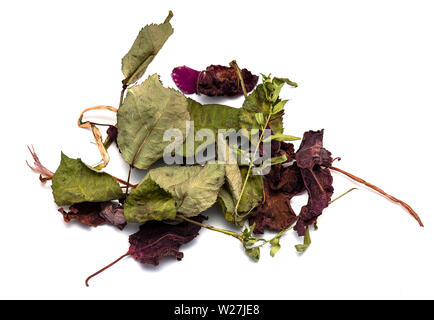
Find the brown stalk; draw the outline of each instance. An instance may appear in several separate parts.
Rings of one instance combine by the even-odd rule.
[[[93,274],[88,277],[85,281],[86,286],[89,287],[89,283],[88,285],[89,280],[99,274],[112,266],[118,262],[125,257],[129,255],[129,252],[126,253],[111,263]]]
[[[389,194],[384,191],[378,187],[356,176],[341,169],[331,166],[330,165],[329,169],[339,172],[360,183],[374,190],[390,200],[399,204],[407,210],[418,222],[421,227],[423,227],[424,226],[420,218],[416,212],[406,203],[404,201],[400,200]]]

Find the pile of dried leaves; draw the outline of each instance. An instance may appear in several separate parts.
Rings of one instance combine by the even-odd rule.
[[[332,153],[323,147],[323,130],[305,132],[297,152],[290,141],[300,139],[283,133],[284,107],[288,100],[281,100],[279,95],[283,85],[298,86],[288,79],[262,76],[262,83],[257,85],[259,78],[246,69],[240,69],[234,60],[229,66],[211,65],[201,72],[184,66],[173,69],[172,78],[181,92],[163,86],[157,74],[151,75],[141,83],[137,83],[155,56],[173,32],[170,14],[162,24],[147,25],[139,33],[131,48],[122,61],[123,81],[119,108],[99,106],[84,110],[78,121],[79,127],[91,129],[102,158],[101,164],[92,168],[78,159],[73,159],[62,153],[59,167],[54,174],[42,165],[33,149],[29,149],[34,159],[33,170],[39,173],[41,182],[51,180],[54,199],[65,221],[75,220],[89,226],[111,224],[122,230],[127,223],[141,223],[139,231],[129,237],[130,249],[115,262],[128,255],[141,263],[157,265],[164,256],[173,256],[180,261],[184,256],[179,247],[195,238],[202,227],[229,235],[239,240],[246,253],[255,260],[259,260],[261,248],[268,243],[272,257],[280,248],[280,238],[292,228],[305,240],[296,246],[297,252],[303,252],[310,244],[309,227],[316,224],[318,218],[331,202],[334,190],[331,171],[337,171],[375,190],[389,199],[402,205],[422,224],[418,216],[408,205],[361,179],[333,166]],[[193,140],[189,149],[187,141],[203,128],[209,128],[214,149],[220,129],[246,130],[248,139],[253,147],[251,152],[246,154],[236,145],[224,144],[226,149],[235,149],[236,161],[196,163],[188,160],[211,143]],[[171,142],[164,138],[164,133],[172,129],[180,131],[184,138],[177,144],[183,164],[150,168],[160,159]],[[107,150],[114,141],[123,158],[131,166],[125,181],[101,171],[110,160]],[[202,213],[216,203],[220,204],[224,217],[242,230],[238,232],[221,229],[205,224]],[[244,94],[245,100],[241,108],[215,104],[203,105],[183,94],[204,94],[210,96],[235,96]],[[99,109],[116,113],[117,126],[108,125],[107,137],[104,142],[99,127],[103,124],[83,120],[86,112]],[[291,206],[291,198],[306,192],[309,200],[297,215]],[[132,168],[148,172],[138,185],[130,184]],[[267,230],[278,232],[272,239],[264,239],[257,236]],[[263,170],[267,165],[270,172],[264,175],[254,174],[258,169]],[[270,160],[268,164],[254,162],[260,156]],[[194,121],[194,130],[188,129],[188,121]],[[269,149],[264,148],[266,142],[272,144]],[[108,268],[112,263],[87,279]],[[253,131],[258,132],[257,137],[253,139]],[[272,133],[265,137],[266,129]],[[248,161],[240,161],[247,156]]]

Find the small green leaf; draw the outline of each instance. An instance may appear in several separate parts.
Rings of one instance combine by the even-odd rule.
[[[283,155],[277,157],[273,157],[265,160],[261,167],[261,169],[264,169],[270,166],[286,162],[287,161],[287,157],[284,153]]]
[[[256,239],[251,239],[246,241],[245,240],[244,245],[245,247],[249,247],[252,246],[258,242],[258,240]]]
[[[300,138],[295,136],[282,134],[275,134],[263,139],[263,142],[268,142],[272,140],[279,141],[291,141],[300,140]]]
[[[53,178],[52,188],[54,199],[57,205],[61,206],[74,204],[84,202],[100,202],[119,199],[123,193],[118,183],[107,173],[97,171],[88,166],[79,159],[72,159],[61,153],[61,162]]]
[[[270,250],[270,254],[273,258],[274,257],[276,253],[280,250],[281,246],[280,245],[280,239],[281,238],[277,237],[270,240],[271,247],[272,246]]]
[[[284,109],[285,104],[290,100],[281,100],[283,101],[279,101],[276,105],[274,105],[272,110],[272,114],[275,115],[283,111]]]
[[[301,253],[305,251],[309,246],[311,243],[310,235],[309,234],[309,229],[307,225],[306,227],[306,231],[305,233],[304,240],[303,244],[295,245],[297,252]]]
[[[265,123],[265,118],[263,113],[255,113],[255,118],[256,122],[260,125],[264,125]]]
[[[256,261],[258,261],[260,257],[260,248],[258,247],[253,247],[251,248],[246,248],[245,251],[250,257]]]

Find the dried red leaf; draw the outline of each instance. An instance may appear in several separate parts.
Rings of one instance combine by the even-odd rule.
[[[320,167],[319,165],[315,165],[312,169],[301,169],[301,173],[309,196],[308,204],[302,207],[298,220],[294,228],[297,232],[299,236],[303,236],[305,233],[305,227],[313,224],[322,213],[322,212],[328,205],[331,199],[334,189],[332,185],[333,179],[329,169]]]
[[[151,264],[155,266],[158,265],[161,259],[166,256],[172,256],[179,260],[183,259],[183,253],[179,251],[180,246],[189,242],[197,236],[201,227],[188,222],[183,222],[175,225],[157,221],[150,221],[141,225],[139,231],[129,236],[130,247],[128,253],[136,260],[142,263]],[[205,218],[205,216],[200,215],[191,219],[201,223]]]
[[[258,206],[249,218],[249,224],[251,225],[255,224],[254,232],[262,234],[266,228],[273,231],[281,231],[292,225],[297,219],[297,217],[291,206],[290,201],[291,197],[289,195],[279,191],[277,192],[271,189],[268,181],[264,180],[264,191],[265,201]]]
[[[109,138],[110,137],[117,145],[117,142],[118,130],[116,126],[110,125],[107,130],[106,132]]]
[[[101,209],[100,216],[104,218],[107,222],[108,223],[116,226],[121,230],[126,226],[127,222],[125,218],[124,213],[123,207],[120,203],[110,202],[105,202],[101,203]]]
[[[314,165],[318,165],[326,167],[330,166],[332,162],[331,153],[323,147],[323,137],[324,129],[317,131],[311,131],[305,132],[301,143],[299,149],[296,153],[296,159],[298,167],[303,168],[307,168],[312,169]]]
[[[235,96],[243,94],[242,88],[240,84],[235,71],[232,67],[228,67],[219,65],[210,65],[205,70],[200,72],[185,66],[174,68],[172,72],[172,78],[179,89],[185,94],[190,94],[195,93],[200,94],[204,94],[208,96]],[[255,87],[258,81],[258,77],[246,69],[241,69],[241,75],[243,79],[246,91],[249,92]]]
[[[331,153],[323,147],[323,136],[324,130],[312,131],[305,132],[299,149],[296,153],[296,162],[301,171],[304,183],[309,195],[308,204],[302,207],[298,220],[294,228],[300,237],[305,234],[305,227],[314,223],[317,218],[328,205],[334,190],[332,185],[333,179],[328,168],[332,162]]]
[[[249,218],[249,224],[255,224],[254,233],[263,233],[266,228],[273,231],[281,231],[292,225],[298,219],[292,208],[290,202],[291,198],[305,190],[304,183],[299,169],[296,164],[288,165],[295,157],[294,148],[291,143],[272,141],[271,146],[271,157],[277,157],[285,154],[288,160],[282,164],[273,165],[269,173],[263,177],[264,195],[264,200],[255,210]]]
[[[85,203],[74,204],[69,207],[69,212],[65,211],[62,207],[57,210],[63,215],[65,222],[69,222],[75,220],[83,224],[96,227],[103,224],[112,224],[116,226],[120,229],[123,229],[126,224],[126,221],[123,215],[123,210],[121,205],[116,203],[110,202],[83,202]]]

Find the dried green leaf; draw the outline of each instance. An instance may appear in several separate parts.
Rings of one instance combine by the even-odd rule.
[[[276,237],[272,239],[271,238],[270,242],[269,242],[271,246],[270,253],[271,256],[274,257],[276,253],[280,250],[281,246],[280,245],[280,237]]]
[[[302,253],[309,247],[311,243],[311,239],[309,233],[309,228],[307,225],[305,229],[306,230],[305,232],[303,244],[295,245],[297,252]]]
[[[117,142],[120,150],[125,161],[137,168],[142,169],[146,169],[156,161],[162,157],[165,147],[170,144],[170,141],[163,141],[163,137],[166,130],[173,128],[179,129],[185,137],[186,127],[186,123],[190,118],[187,108],[188,103],[185,97],[177,91],[163,87],[156,73],[142,83],[129,89],[125,99],[117,114],[118,132]]]
[[[260,258],[260,248],[258,247],[253,247],[251,248],[245,248],[245,252],[253,259],[256,261],[258,261]]]
[[[249,94],[244,102],[239,115],[239,127],[249,130],[255,129],[255,125],[257,126],[255,115],[256,113],[260,113],[269,114],[272,110],[273,105],[267,100],[264,89],[264,84],[259,84],[254,91]],[[274,133],[283,133],[283,125],[282,118],[280,117],[270,122],[270,126]]]
[[[163,220],[174,220],[176,216],[176,210],[175,201],[170,193],[166,191],[157,184],[149,177],[145,177],[139,185],[134,189],[131,192],[127,198],[124,207],[124,213],[125,217],[128,222],[144,222],[154,220],[162,221]]]
[[[260,125],[264,125],[265,123],[265,118],[263,113],[255,113],[255,118],[256,122]]]
[[[283,100],[281,101],[280,101],[274,105],[272,110],[272,114],[275,115],[283,111],[284,109],[285,104],[290,100]]]
[[[300,138],[295,136],[283,134],[274,134],[264,139],[263,138],[263,142],[268,142],[273,140],[276,141],[291,141],[300,140]]]
[[[218,193],[224,182],[225,166],[222,164],[208,164],[203,167],[199,166],[183,167],[163,167],[150,170],[146,177],[151,179],[163,189],[172,195],[175,200],[175,204],[177,211],[187,217],[195,216],[212,206],[216,201]]]
[[[257,206],[262,200],[263,196],[263,187],[262,176],[258,175],[254,175],[250,174],[245,188],[242,196],[240,202],[238,209],[238,213],[244,213],[249,211],[253,208]],[[240,169],[243,181],[244,181],[247,175],[248,169],[247,167],[241,167]]]
[[[73,159],[68,157],[62,153],[60,165],[53,177],[52,189],[55,202],[60,206],[69,205],[84,202],[100,202],[112,200],[120,198],[123,194],[119,185],[109,174],[97,171],[88,166],[79,159]]]
[[[190,121],[194,121],[194,131],[189,133],[187,139],[192,139],[191,144],[193,148],[187,148],[187,140],[184,145],[183,150],[183,156],[192,156],[205,149],[209,145],[215,143],[218,130],[223,129],[234,129],[236,132],[239,128],[239,115],[240,109],[218,104],[211,104],[203,105],[193,99],[187,98],[188,104],[188,111],[190,115]],[[214,136],[206,141],[195,141],[194,138],[197,137],[196,133],[202,129],[209,129],[213,132]]]
[[[168,16],[163,24],[154,24],[148,25],[142,28],[128,53],[122,58],[122,71],[125,77],[123,81],[123,86],[128,86],[138,81],[145,72],[148,66],[173,32],[173,29],[169,21],[174,14],[170,11]]]

